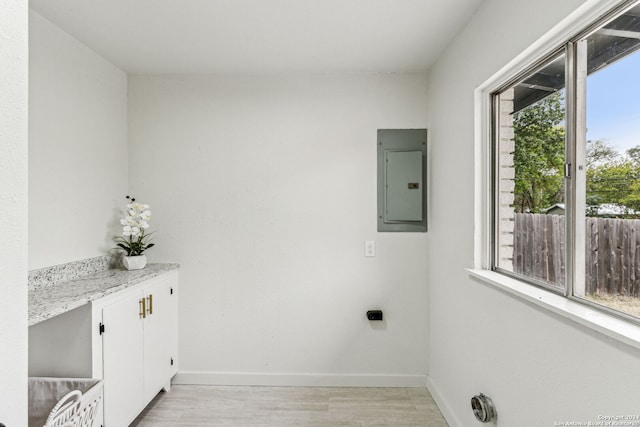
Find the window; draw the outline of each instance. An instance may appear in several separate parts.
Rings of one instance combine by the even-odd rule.
[[[513,78],[492,94],[492,201],[491,265],[492,269],[640,323],[640,79],[640,2],[628,3],[566,43],[544,59]]]

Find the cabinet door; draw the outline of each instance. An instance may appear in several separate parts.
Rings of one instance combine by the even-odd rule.
[[[168,339],[172,363],[170,376],[172,377],[178,372],[178,362],[179,358],[178,351],[178,301],[179,295],[178,276],[176,272],[173,280],[171,296],[172,300],[169,309],[171,313],[171,319],[172,319],[169,330],[169,339]]]
[[[104,427],[120,427],[129,425],[144,407],[143,396],[143,322],[140,315],[140,305],[141,293],[137,291],[132,293],[127,297],[104,308],[102,312],[105,329],[103,338],[104,405]]]
[[[145,402],[149,402],[162,388],[168,384],[173,374],[172,358],[175,366],[175,349],[177,345],[177,296],[174,292],[177,281],[174,275],[169,275],[158,282],[144,288],[144,293],[147,300],[147,314],[144,323],[144,390]]]

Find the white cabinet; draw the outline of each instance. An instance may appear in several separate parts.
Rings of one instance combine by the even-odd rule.
[[[29,334],[30,343],[29,376],[68,376],[102,378],[104,382],[103,416],[93,426],[119,427],[128,426],[161,389],[169,389],[171,379],[176,372],[178,360],[177,351],[178,272],[174,270],[160,275],[71,311],[30,327]]]
[[[103,340],[104,404],[104,426],[128,426],[144,406],[143,382],[144,376],[143,319],[138,316],[138,310],[141,293],[139,292],[129,293],[124,299],[102,308],[102,319],[104,327]]]
[[[112,427],[125,426],[132,422],[157,393],[164,388],[168,389],[177,364],[177,275],[168,274],[146,281],[142,286],[125,293],[122,298],[102,306],[102,323],[104,330],[102,334],[104,389],[104,427]]]
[[[177,321],[177,303],[175,305],[177,288],[169,281],[162,281],[144,288],[143,294],[146,301],[146,309],[147,313],[143,323],[144,327],[144,400],[149,403],[161,388],[168,387],[168,381],[177,371]]]

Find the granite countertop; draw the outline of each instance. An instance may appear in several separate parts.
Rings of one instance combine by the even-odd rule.
[[[83,276],[63,281],[49,281],[49,283],[29,283],[29,326],[33,325],[74,309],[110,294],[127,288],[167,272],[180,269],[178,264],[160,263],[153,263],[147,265],[144,269],[128,271],[120,268],[109,268],[105,270],[93,272]]]

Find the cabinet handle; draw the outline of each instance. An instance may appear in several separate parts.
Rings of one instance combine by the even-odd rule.
[[[148,313],[149,315],[153,314],[153,303],[152,294],[149,294],[148,298],[147,296],[148,304]]]
[[[140,312],[139,314],[140,318],[146,318],[146,300],[145,298],[141,298],[139,301],[140,307]]]

